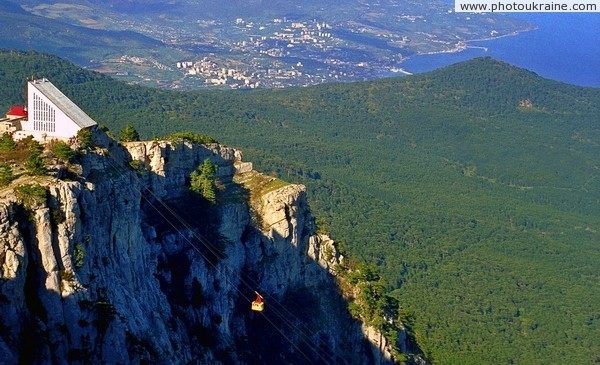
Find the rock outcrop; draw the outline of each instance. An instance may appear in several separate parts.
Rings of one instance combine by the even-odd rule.
[[[0,195],[0,364],[35,363],[160,363],[164,364],[273,363],[391,363],[385,350],[367,340],[359,323],[350,316],[332,275],[343,258],[338,253],[334,242],[324,235],[317,235],[307,204],[305,188],[300,185],[286,184],[252,171],[251,164],[243,162],[240,151],[215,144],[199,146],[184,142],[128,142],[125,150],[115,145],[81,156],[82,173],[73,182],[46,177],[36,181],[48,190],[47,203],[28,206],[22,203],[12,189],[3,189]],[[218,165],[217,175],[223,185],[219,205],[212,206],[191,196],[186,190],[189,174],[207,158]],[[252,312],[249,307],[256,290],[264,296],[266,308],[263,313]]]

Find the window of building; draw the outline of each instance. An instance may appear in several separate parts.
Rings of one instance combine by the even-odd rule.
[[[46,102],[36,93],[33,93],[33,100],[34,98],[33,105],[34,109],[32,114],[33,116],[33,129],[37,131],[50,132],[56,132],[56,111],[54,107],[50,104]]]

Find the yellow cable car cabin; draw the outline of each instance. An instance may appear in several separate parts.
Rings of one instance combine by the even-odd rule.
[[[251,307],[252,310],[258,312],[262,312],[264,309],[264,304],[263,297],[257,292],[255,292],[257,296],[255,300],[252,302]]]

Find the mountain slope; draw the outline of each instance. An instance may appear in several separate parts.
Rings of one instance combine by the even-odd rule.
[[[22,65],[41,71],[100,122],[117,131],[129,122],[148,137],[185,129],[205,132],[224,142],[243,147],[261,169],[304,183],[322,225],[344,244],[349,254],[376,264],[403,305],[405,319],[413,322],[416,335],[428,355],[442,363],[521,363],[592,362],[600,352],[594,340],[600,336],[597,324],[598,278],[600,213],[597,158],[600,154],[600,90],[572,86],[540,78],[534,74],[488,58],[477,59],[426,74],[354,84],[328,84],[309,88],[250,92],[198,92],[180,93],[131,87],[76,69],[52,57],[43,59],[31,54],[2,54],[2,84],[17,85],[32,72]],[[6,104],[19,101],[20,88],[3,89]]]
[[[132,31],[116,31],[93,29],[68,24],[58,20],[34,15],[24,10],[18,5],[9,1],[4,1],[0,6],[0,21],[3,25],[1,47],[23,50],[33,50],[64,55],[62,56],[81,65],[88,65],[92,62],[112,57],[117,59],[123,55],[132,54],[140,56],[154,52],[163,52],[166,47],[159,41]]]

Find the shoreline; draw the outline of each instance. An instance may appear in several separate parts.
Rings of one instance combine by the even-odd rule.
[[[506,34],[498,36],[493,36],[485,38],[475,39],[469,40],[463,41],[467,43],[475,42],[492,41],[508,37],[512,37],[517,36],[523,33],[534,31],[539,29],[539,27],[537,26],[532,26],[532,27],[522,30],[518,30],[511,33]]]
[[[534,31],[540,28],[536,26],[532,26],[526,29],[520,30],[498,36],[491,36],[491,37],[459,41],[454,48],[449,49],[440,51],[435,51],[423,53],[419,53],[414,55],[403,58],[399,64],[403,64],[405,61],[421,56],[435,55],[450,54],[459,53],[464,51],[468,49],[481,49],[487,52],[490,48],[483,46],[470,46],[469,43],[478,42],[483,42],[492,41],[503,38],[517,36],[523,33]]]

